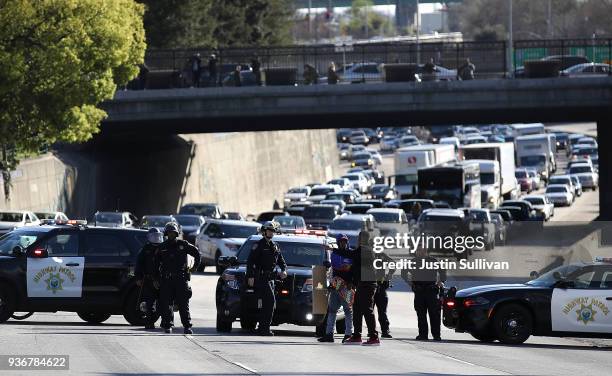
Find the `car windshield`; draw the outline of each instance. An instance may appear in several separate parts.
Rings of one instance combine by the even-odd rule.
[[[284,259],[288,265],[297,266],[304,266],[308,267],[314,265],[322,265],[327,258],[327,255],[323,244],[311,243],[290,242],[282,241],[276,241]],[[246,264],[249,255],[255,243],[255,240],[249,240],[243,244],[237,255],[238,263],[242,264]]]
[[[344,178],[346,178],[352,181],[356,181],[359,180],[359,176],[357,175],[345,175]]]
[[[337,193],[332,193],[334,194],[328,194],[326,197],[327,200],[343,200],[343,202],[348,195],[345,195]]]
[[[202,205],[194,206],[196,205],[191,205],[189,206],[184,207],[180,210],[180,214],[192,214],[199,215],[207,217],[214,216],[216,212],[216,210],[214,206],[208,205]]]
[[[172,218],[168,216],[169,217],[163,217],[159,216],[161,217],[145,217],[142,222],[142,226],[145,227],[164,227],[167,223],[172,222]]]
[[[0,213],[0,222],[21,222],[23,219],[23,215],[22,213],[12,212],[4,212]]]
[[[229,238],[248,238],[249,236],[257,234],[258,230],[257,226],[232,225],[227,224],[221,224],[220,227],[221,231],[224,233],[224,237]]]
[[[570,174],[587,173],[591,173],[592,171],[590,166],[576,166],[570,168]]]
[[[120,213],[97,213],[95,216],[95,222],[98,223],[122,223],[122,214]]]
[[[332,192],[335,190],[332,188],[316,188],[311,191],[310,196],[325,195],[330,192]]]
[[[330,230],[348,230],[357,231],[361,229],[363,221],[359,220],[338,219],[334,221],[333,221],[331,225],[330,226]]]
[[[179,216],[175,216],[175,218],[180,225],[183,226],[198,226],[201,224],[201,220],[197,217]]]
[[[515,177],[520,179],[523,178],[527,178],[527,172],[525,171],[516,171],[515,173]]]
[[[495,183],[495,174],[493,173],[485,173],[481,172],[480,175],[480,180],[481,184],[492,185]]]
[[[544,205],[545,203],[543,198],[535,197],[527,197],[523,199],[529,202],[533,205]]]
[[[5,236],[0,237],[0,256],[11,256],[13,250],[16,246],[20,246],[23,250],[29,246],[39,239],[45,232],[25,231],[15,231],[4,235]]]
[[[38,218],[42,220],[43,219],[51,219],[51,220],[55,219],[55,213],[50,213],[36,212],[35,214]]]
[[[296,216],[277,216],[272,220],[279,223],[281,227],[294,228],[302,228],[305,226],[303,218]]]
[[[329,184],[341,185],[342,187],[345,183],[346,182],[342,179],[334,179],[329,182]]]
[[[549,184],[568,184],[568,186],[571,182],[572,181],[568,178],[551,177],[549,181]]]
[[[391,223],[400,223],[400,216],[398,213],[380,212],[371,212],[367,214],[370,214],[375,218],[376,222]]]
[[[564,187],[549,187],[546,189],[546,193],[566,193],[566,188]]]
[[[488,217],[487,218],[487,213],[483,211],[471,211],[469,214],[470,218],[472,221],[483,222],[487,221]]]
[[[335,216],[335,210],[333,206],[325,207],[315,207],[309,206],[311,207],[306,207],[303,214],[303,218],[318,219],[333,219]]]
[[[553,269],[537,278],[526,283],[526,284],[534,286],[538,286],[549,287],[553,286],[559,279],[554,277],[567,278],[571,274],[578,270],[582,268],[582,265],[575,264],[571,265],[561,266],[560,267]]]
[[[412,175],[396,175],[395,180],[395,185],[397,186],[410,185],[416,185],[418,182],[418,175],[414,174]]]
[[[290,188],[287,193],[305,194],[309,191],[305,188]]]
[[[535,155],[531,156],[524,156],[520,158],[520,162],[522,166],[535,166],[540,165],[545,163],[546,159],[544,155]]]
[[[591,155],[599,153],[597,152],[599,151],[595,148],[581,148],[576,151],[576,154],[581,155]]]
[[[391,189],[387,186],[373,186],[371,189],[371,193],[385,193]]]

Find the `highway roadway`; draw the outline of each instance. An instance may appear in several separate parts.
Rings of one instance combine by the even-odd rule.
[[[443,342],[423,342],[413,340],[417,333],[416,316],[412,307],[413,295],[403,281],[396,279],[390,292],[389,316],[394,339],[383,340],[381,347],[346,346],[339,343],[323,344],[316,342],[313,328],[285,325],[275,328],[276,337],[257,337],[241,331],[237,322],[232,333],[219,335],[215,331],[215,309],[214,294],[217,278],[209,269],[192,277],[193,297],[191,307],[194,324],[194,335],[183,335],[180,329],[171,335],[129,326],[121,316],[114,316],[101,326],[87,325],[73,313],[38,313],[24,321],[10,321],[0,326],[0,354],[9,355],[70,355],[70,371],[44,371],[44,375],[65,374],[164,374],[168,375],[191,374],[353,375],[357,374],[380,375],[563,375],[574,376],[580,374],[605,375],[612,369],[612,340],[598,340],[570,338],[531,337],[525,344],[517,346],[480,343],[467,334],[459,334],[447,329],[442,329]],[[555,220],[590,220],[596,216],[598,192],[587,192],[570,208],[557,208]],[[452,278],[447,284],[463,287],[493,281],[487,276],[470,278]],[[536,253],[527,255],[509,251],[510,247],[498,247],[488,257],[500,257],[515,254],[519,257],[533,257]],[[38,375],[40,371],[0,371],[4,374]],[[383,169],[388,169],[392,159],[384,157]],[[522,253],[531,247],[522,247]]]

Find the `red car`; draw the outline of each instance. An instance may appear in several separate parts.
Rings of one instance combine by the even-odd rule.
[[[533,189],[534,184],[533,179],[533,178],[529,176],[528,172],[524,169],[517,169],[515,172],[515,176],[517,179],[520,185],[521,189],[521,191],[527,191],[527,193],[530,193]]]

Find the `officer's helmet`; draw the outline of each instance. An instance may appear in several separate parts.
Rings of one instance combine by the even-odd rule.
[[[261,226],[260,230],[262,234],[265,234],[266,230],[270,230],[274,232],[275,233],[279,233],[280,231],[280,224],[274,221],[267,221]]]
[[[179,233],[179,229],[177,224],[173,222],[170,222],[166,224],[164,230],[164,235],[168,236],[167,235],[171,232],[174,232],[178,237]]]
[[[147,236],[147,240],[151,243],[155,244],[159,244],[163,242],[163,235],[158,228],[150,228],[148,231]]]

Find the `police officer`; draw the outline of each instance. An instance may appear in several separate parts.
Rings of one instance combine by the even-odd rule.
[[[200,255],[198,249],[187,241],[178,238],[179,234],[178,224],[171,222],[165,225],[164,234],[167,238],[159,247],[158,256],[160,280],[161,281],[160,292],[160,307],[162,315],[162,325],[166,333],[172,333],[172,328],[174,319],[174,315],[172,307],[173,303],[178,305],[180,315],[185,334],[193,334],[189,307],[189,300],[191,297],[191,288],[189,287],[190,273],[188,269],[188,259],[187,255],[191,255],[194,259],[193,269],[197,269],[200,262]]]
[[[258,334],[264,336],[274,336],[270,329],[275,308],[274,283],[275,278],[274,271],[277,265],[281,269],[280,278],[283,279],[287,277],[286,268],[286,263],[277,244],[272,239],[275,233],[278,232],[279,226],[276,222],[269,221],[264,223],[260,229],[263,235],[262,239],[254,244],[247,261],[247,282],[250,287],[255,287],[256,292],[262,303],[259,320]]]
[[[147,234],[147,242],[140,251],[138,255],[135,267],[135,276],[137,279],[137,284],[141,290],[141,297],[145,304],[145,329],[154,329],[155,318],[153,311],[153,305],[158,296],[159,290],[157,255],[159,247],[163,240],[163,234],[156,228],[150,228]]]
[[[444,283],[446,279],[446,270],[423,267],[423,260],[430,265],[438,261],[434,258],[429,256],[426,248],[422,247],[416,250],[415,264],[415,268],[411,270],[411,284],[414,295],[414,307],[417,314],[419,333],[415,340],[428,340],[428,329],[427,316],[429,315],[432,336],[435,341],[440,341],[441,309],[439,297],[439,290],[444,287]]]

